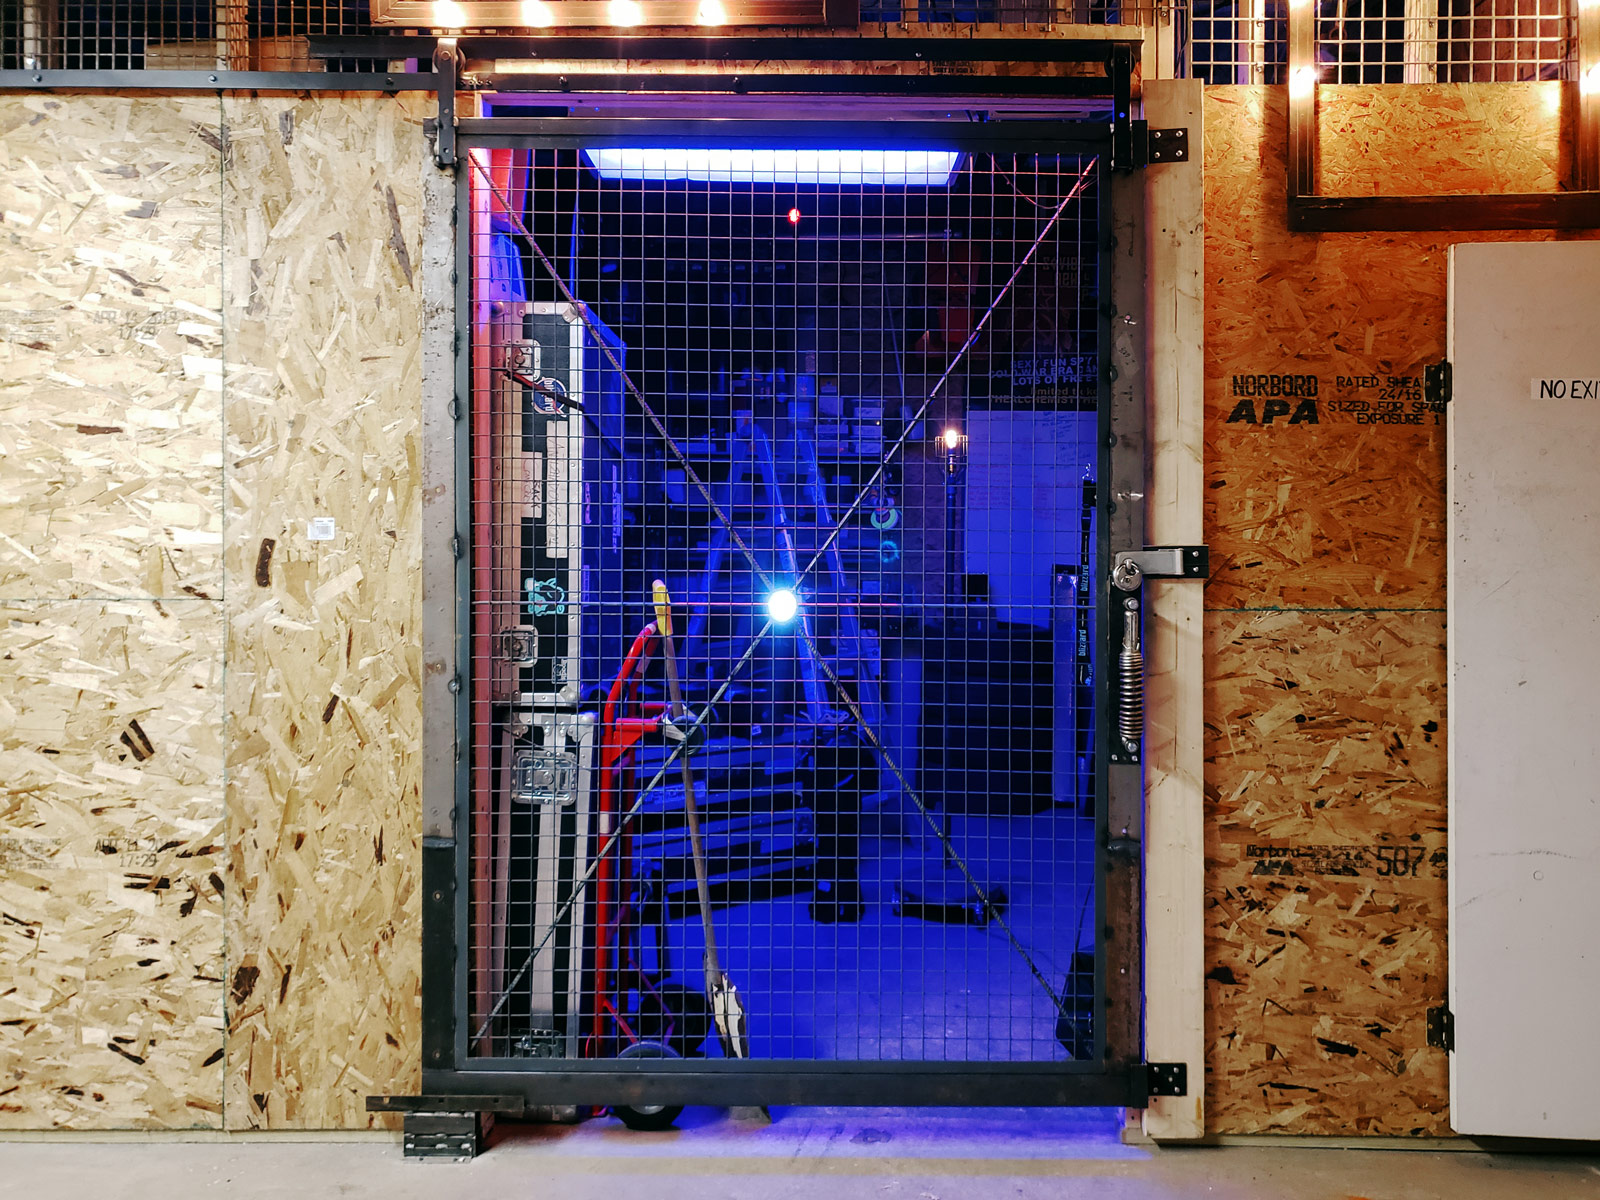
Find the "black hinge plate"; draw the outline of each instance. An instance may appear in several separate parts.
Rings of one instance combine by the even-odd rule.
[[[1187,129],[1182,127],[1151,129],[1146,121],[1132,121],[1133,165],[1137,167],[1189,161],[1190,149]]]
[[[1428,1046],[1450,1052],[1454,1050],[1454,1023],[1452,1011],[1446,1006],[1430,1007],[1426,1012],[1426,1038]]]
[[[1424,399],[1430,411],[1441,412],[1451,400],[1453,391],[1452,369],[1449,360],[1424,365]]]
[[[479,1113],[441,1112],[407,1112],[404,1117],[403,1134],[403,1156],[409,1158],[443,1158],[461,1160],[474,1158],[483,1148],[484,1122]]]
[[[1146,1092],[1149,1097],[1181,1097],[1187,1095],[1187,1064],[1182,1062],[1145,1063],[1146,1077]]]

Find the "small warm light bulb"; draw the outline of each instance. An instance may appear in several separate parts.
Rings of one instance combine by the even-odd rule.
[[[948,451],[954,452],[960,447],[960,432],[954,428],[950,428],[945,430],[942,436],[943,444]]]
[[[711,26],[724,24],[727,19],[726,10],[721,0],[700,0],[697,10],[696,20],[699,25]]]
[[[554,14],[549,5],[542,0],[523,0],[522,9],[523,22],[530,27],[548,28],[554,24]]]
[[[1579,89],[1581,94],[1588,95],[1600,93],[1600,64],[1596,64],[1583,73],[1579,81]]]
[[[460,28],[466,24],[466,10],[455,0],[434,0],[432,9],[434,26],[444,28]]]
[[[769,595],[766,602],[766,609],[769,617],[775,624],[784,625],[794,618],[798,610],[798,599],[794,591],[788,588],[778,588]]]
[[[1291,73],[1289,81],[1289,94],[1292,99],[1304,99],[1314,94],[1317,81],[1316,67],[1308,66],[1296,67]]]
[[[614,25],[628,27],[641,25],[644,21],[644,14],[640,5],[634,0],[610,0],[608,7],[609,22]]]
[[[787,216],[788,220],[791,225],[798,225],[802,218],[802,213],[797,207],[793,207],[788,212]]]

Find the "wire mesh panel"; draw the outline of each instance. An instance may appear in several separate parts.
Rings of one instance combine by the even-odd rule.
[[[1051,1062],[1097,1057],[1097,885],[1092,574],[1103,427],[1099,405],[1097,162],[1073,155],[721,147],[474,150],[470,153],[471,540],[466,1051],[474,1059],[680,1057],[855,1061]]]
[[[1328,83],[1477,82],[1575,78],[1576,15],[1568,0],[1322,0],[1316,5],[1318,79]],[[1189,74],[1212,83],[1284,83],[1287,60],[1287,5],[1280,0],[1195,0],[1190,10]]]
[[[356,34],[371,31],[367,0],[0,0],[0,69],[61,70],[178,70],[339,71],[384,69],[384,64],[352,59],[311,60],[306,35]]]

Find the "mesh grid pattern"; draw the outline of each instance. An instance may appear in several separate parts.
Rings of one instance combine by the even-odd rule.
[[[194,70],[325,71],[384,70],[385,63],[362,60],[311,60],[305,35],[359,34],[371,31],[366,0],[0,0],[0,69],[69,70]]]
[[[1318,79],[1325,83],[1489,82],[1575,78],[1575,8],[1566,0],[1323,0],[1316,6]],[[1287,7],[1283,0],[1235,0],[1225,3],[1195,0],[1190,12],[1188,50],[1189,74],[1211,83],[1283,83],[1287,77]]]
[[[1092,557],[1098,417],[1096,186],[1092,162],[1050,157],[961,155],[956,166],[890,159],[912,175],[895,181],[863,165],[635,152],[611,163],[596,151],[472,151],[472,595],[469,1055],[606,1059],[631,1052],[795,1060],[1051,1061],[1094,1056],[1095,853],[1091,611],[1078,571]],[[686,789],[693,788],[718,962],[750,1015],[738,1048],[712,1028]],[[685,781],[651,588],[669,588],[686,728],[705,728]],[[694,161],[738,179],[640,179]]]

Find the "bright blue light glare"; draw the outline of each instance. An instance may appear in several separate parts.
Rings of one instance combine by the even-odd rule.
[[[769,594],[766,603],[767,614],[775,624],[781,625],[786,624],[794,618],[798,610],[798,598],[793,590],[786,588],[779,588]]]
[[[583,152],[592,167],[604,179],[869,186],[948,187],[958,164],[960,152],[939,150],[819,149],[695,149],[593,148]]]

